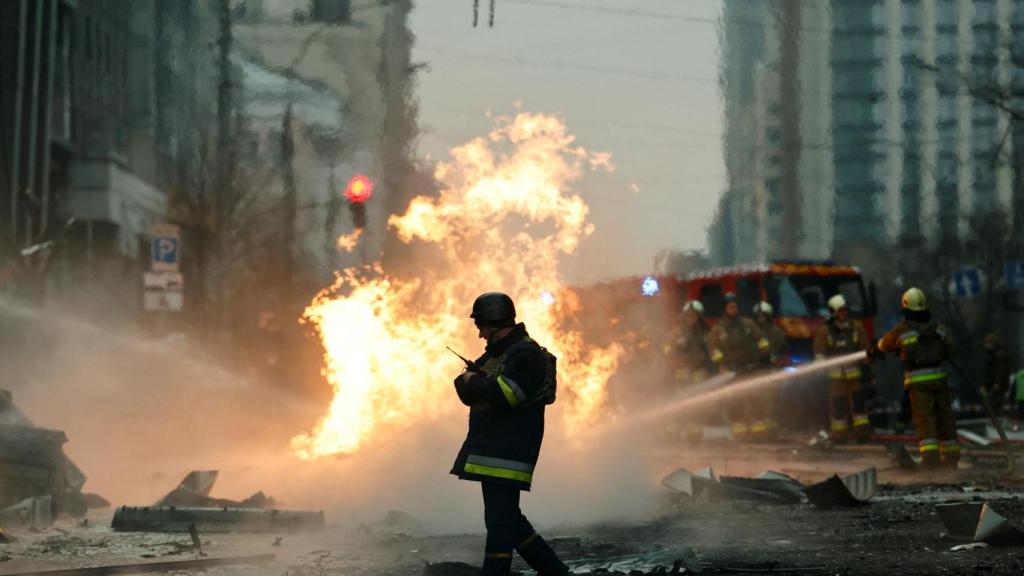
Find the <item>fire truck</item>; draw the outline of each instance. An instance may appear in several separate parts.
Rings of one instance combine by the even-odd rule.
[[[704,305],[706,319],[712,324],[723,314],[725,293],[737,294],[741,314],[750,316],[756,302],[764,300],[773,305],[775,321],[786,334],[791,354],[790,363],[801,363],[813,358],[812,345],[814,333],[829,316],[827,302],[833,295],[843,294],[852,317],[862,321],[870,337],[874,338],[874,317],[877,309],[874,284],[866,285],[858,268],[827,261],[774,261],[769,263],[745,265],[696,272],[683,278],[672,275],[661,275],[623,278],[577,291],[585,310],[592,320],[605,326],[593,326],[591,332],[608,334],[609,327],[614,332],[640,333],[643,341],[658,341],[679,321],[685,301],[698,300]]]
[[[829,315],[827,300],[838,293],[844,296],[852,317],[862,322],[870,338],[874,338],[874,318],[876,311],[876,291],[873,283],[866,286],[859,270],[855,267],[836,264],[830,261],[775,261],[770,263],[716,269],[694,273],[688,276],[680,290],[687,300],[700,300],[705,308],[705,317],[712,323],[723,314],[724,294],[731,292],[736,294],[741,313],[750,316],[756,302],[763,300],[769,302],[774,310],[775,321],[786,334],[793,364],[813,359],[812,344],[814,334]]]

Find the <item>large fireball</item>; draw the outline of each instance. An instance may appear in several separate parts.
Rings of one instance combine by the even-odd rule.
[[[424,421],[465,410],[454,395],[452,383],[461,363],[444,348],[448,344],[461,346],[467,353],[480,347],[467,314],[474,298],[484,291],[505,291],[515,299],[520,317],[534,338],[558,357],[559,402],[568,432],[573,433],[595,420],[607,400],[607,382],[622,352],[620,348],[597,349],[586,344],[578,332],[558,330],[560,315],[573,313],[573,298],[558,271],[559,260],[577,249],[581,240],[593,231],[584,199],[569,190],[588,169],[612,169],[608,155],[592,153],[576,145],[559,118],[522,112],[513,118],[499,118],[494,132],[451,150],[452,160],[439,165],[434,176],[442,189],[438,198],[416,197],[402,216],[393,216],[389,222],[404,243],[426,243],[430,248],[413,279],[393,277],[379,266],[340,272],[334,285],[322,292],[307,309],[304,317],[316,326],[325,349],[326,377],[335,393],[327,413],[310,433],[294,437],[291,446],[296,455],[307,459],[357,451],[361,447]]]

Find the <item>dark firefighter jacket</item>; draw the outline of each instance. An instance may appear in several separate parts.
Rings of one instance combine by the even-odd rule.
[[[763,334],[769,343],[769,348],[767,354],[765,354],[764,359],[768,364],[775,364],[781,362],[789,353],[789,348],[785,333],[782,329],[771,320],[763,324],[757,323]]]
[[[753,320],[740,317],[731,318],[726,316],[722,318],[713,326],[708,335],[708,347],[711,353],[711,358],[713,362],[722,364],[726,369],[740,373],[747,372],[756,367],[762,355],[769,353],[770,344]]]
[[[543,437],[545,405],[554,402],[556,377],[555,358],[529,337],[523,324],[518,324],[505,338],[487,345],[485,352],[476,362],[485,374],[477,373],[466,382],[456,378],[456,390],[463,403],[470,407],[468,435],[450,472],[462,479],[503,483],[525,490],[530,488]]]
[[[864,327],[860,321],[850,319],[841,327],[835,318],[831,318],[822,324],[815,335],[813,349],[816,359],[820,359],[844,355],[866,350],[871,345]],[[834,380],[853,381],[863,380],[862,366],[866,366],[866,361],[829,369],[829,377]]]
[[[701,321],[692,327],[678,327],[671,332],[668,338],[668,343],[664,348],[665,354],[678,363],[679,367],[689,372],[704,371],[710,371],[712,365],[707,345],[707,330]]]
[[[878,350],[882,352],[898,351],[904,367],[904,381],[905,389],[920,386],[946,385],[947,375],[942,363],[952,356],[953,344],[947,330],[942,326],[932,321],[924,322],[905,320],[898,324],[878,341]]]

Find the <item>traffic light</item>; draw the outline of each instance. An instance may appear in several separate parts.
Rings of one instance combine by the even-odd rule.
[[[365,202],[372,196],[374,185],[373,181],[368,177],[361,174],[357,174],[350,179],[346,188],[344,195],[351,203],[356,204]]]

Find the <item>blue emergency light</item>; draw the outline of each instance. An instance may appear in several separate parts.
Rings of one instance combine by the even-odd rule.
[[[641,293],[645,296],[649,297],[658,294],[660,287],[657,279],[652,276],[646,276],[641,285]]]

